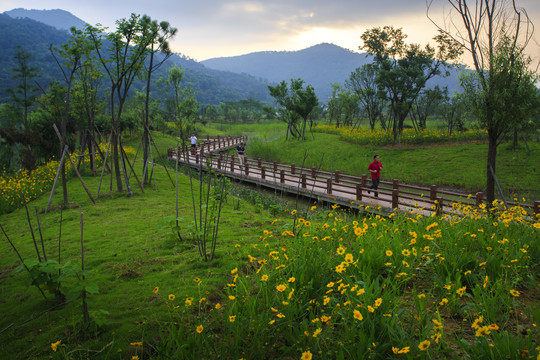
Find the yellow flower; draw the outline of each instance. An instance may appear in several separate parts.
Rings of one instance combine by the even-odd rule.
[[[314,211],[316,208],[316,206],[312,206],[311,209],[311,211]]]
[[[471,326],[471,328],[476,329],[477,329],[481,326],[479,324],[483,322],[483,316],[478,317],[480,318],[475,319],[475,320]]]
[[[291,215],[295,215],[297,212],[297,210],[292,210],[291,213]]]
[[[386,250],[386,255],[388,256],[392,256],[392,254],[393,254],[391,250]]]
[[[276,288],[279,292],[283,292],[287,287],[285,284],[281,284],[277,286],[276,287]]]
[[[491,334],[489,329],[488,326],[482,326],[477,329],[475,335],[476,337],[480,337]]]
[[[221,308],[221,304],[219,303],[218,302],[215,306],[215,309],[219,310]]]
[[[328,322],[331,318],[331,316],[323,316],[325,315],[321,316],[321,321],[324,322]]]
[[[157,285],[153,290],[154,293],[157,294],[159,290],[159,288]]]
[[[444,298],[443,298],[439,304],[441,306],[442,306],[448,303],[448,299]]]
[[[375,307],[379,307],[382,303],[382,298],[378,298],[377,300],[376,298],[374,305]]]
[[[520,296],[520,292],[516,290],[512,289],[511,288],[510,293],[511,295],[515,297],[519,297]]]
[[[466,290],[466,286],[463,286],[463,287],[457,290],[456,291],[456,292],[460,297],[464,295],[462,294],[464,294]]]
[[[200,334],[203,330],[204,329],[203,325],[198,325],[196,329],[197,333],[198,333]]]
[[[294,277],[290,277],[288,280],[288,282],[292,283],[295,282],[296,279]]]
[[[233,268],[235,269],[231,270],[231,274],[236,274],[238,270],[237,268]]]
[[[235,296],[231,295],[230,295],[227,297],[231,300],[234,300],[235,298]]]
[[[425,340],[419,343],[418,348],[422,351],[423,351],[427,350],[430,346],[430,342],[429,340]]]
[[[425,298],[425,294],[419,294],[418,297],[420,299]]]
[[[301,358],[301,360],[312,360],[312,354],[309,350],[304,352],[303,351]]]
[[[402,255],[406,256],[406,257],[410,256],[410,251],[406,249],[402,250]]]
[[[175,300],[175,295],[173,294],[169,294],[168,297],[169,300],[171,301]]]
[[[494,324],[490,324],[488,327],[489,330],[493,330],[494,331],[499,330],[499,329],[498,325]]]
[[[230,316],[229,317],[229,321],[231,322],[235,322],[235,320],[236,316],[234,315]]]
[[[57,351],[57,347],[60,345],[61,341],[61,340],[58,341],[54,343],[51,343],[51,349],[55,352]]]
[[[194,282],[198,283],[198,285],[201,281],[200,278],[196,277],[194,280]]]
[[[263,276],[262,274],[261,281],[267,281],[268,279],[268,275],[264,274]]]
[[[397,353],[401,354],[408,353],[410,351],[410,347],[408,346],[406,347],[405,347],[398,351],[400,352]]]
[[[315,338],[319,336],[318,335],[322,332],[322,328],[319,328],[315,330],[312,336]]]
[[[143,344],[143,342],[131,342],[130,345],[133,346],[142,346]]]
[[[354,310],[353,313],[354,318],[358,320],[363,320],[363,317],[360,311],[356,310]]]
[[[373,313],[375,310],[373,307],[368,305],[368,307],[367,307],[369,312]]]

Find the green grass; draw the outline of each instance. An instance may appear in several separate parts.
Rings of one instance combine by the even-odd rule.
[[[81,300],[50,310],[54,303],[43,300],[25,272],[13,273],[19,259],[4,238],[0,243],[0,310],[1,352],[25,359],[82,359],[219,358],[298,358],[309,350],[315,358],[389,358],[394,356],[392,347],[410,347],[410,353],[395,358],[478,358],[501,357],[520,358],[524,349],[532,357],[537,357],[539,312],[538,275],[538,220],[535,224],[518,213],[502,213],[495,219],[469,208],[460,219],[425,218],[417,214],[358,218],[356,214],[323,209],[271,214],[273,203],[249,194],[258,204],[229,199],[223,211],[216,259],[203,263],[187,226],[192,212],[188,178],[179,178],[183,241],[178,241],[168,226],[160,226],[164,217],[175,215],[175,191],[164,169],[156,168],[157,191],[152,183],[142,194],[132,176],[133,198],[107,190],[110,178],[106,178],[97,204],[93,206],[76,178],[69,181],[70,207],[62,212],[62,261],[80,262],[80,210],[84,215],[85,262],[89,281],[98,284],[101,293],[89,296],[89,311],[107,310],[106,323],[99,331],[80,333]],[[303,155],[307,150],[309,161],[304,166],[323,166],[346,173],[362,174],[375,151],[379,153],[389,177],[398,170],[412,175],[423,170],[446,180],[457,169],[449,165],[462,160],[467,177],[483,161],[480,151],[469,145],[459,152],[455,147],[436,153],[440,148],[379,149],[354,146],[329,135],[318,134],[307,142],[250,140],[247,155],[255,158],[258,151],[281,161],[302,164]],[[56,192],[53,211],[43,214],[48,194],[28,204],[36,236],[39,240],[34,208],[40,209],[40,222],[49,259],[57,257],[61,191]],[[0,223],[26,260],[36,258],[24,208],[0,216]],[[475,337],[470,325],[482,314],[485,325],[497,324],[501,330],[484,337]],[[531,160],[519,153],[507,159],[521,168],[522,181],[528,181]],[[175,138],[154,134],[154,139],[163,157],[167,148],[176,145]],[[430,337],[437,333],[432,319],[441,321],[445,331],[441,341],[436,344]],[[365,289],[365,294],[337,291],[338,283]],[[84,177],[94,195],[100,178]],[[429,351],[419,350],[418,345],[428,338],[432,342]],[[355,308],[363,314],[363,323],[352,316]],[[372,314],[369,309],[380,297],[382,303]],[[51,343],[62,340],[57,352],[52,352]],[[467,286],[463,298],[455,291]],[[78,282],[72,278],[64,283],[68,287]],[[138,140],[135,136],[129,144],[136,149]],[[336,284],[333,292],[328,294],[329,282]],[[515,298],[509,290],[519,290],[521,295]],[[205,330],[199,335],[195,330],[200,324]],[[322,316],[332,316],[332,321],[321,321]],[[539,145],[529,144],[535,155]],[[351,255],[356,264],[348,263],[347,254]],[[286,291],[280,292],[277,286],[286,284]],[[445,297],[449,303],[438,306]],[[319,327],[321,336],[313,337]],[[265,136],[271,133],[269,124]]]
[[[85,266],[91,271],[89,279],[100,287],[100,294],[89,296],[90,311],[105,310],[110,313],[105,333],[85,338],[75,332],[81,319],[80,301],[47,312],[23,325],[23,321],[39,314],[53,306],[52,301],[44,301],[37,289],[31,285],[27,272],[14,274],[12,270],[19,265],[18,258],[2,234],[0,249],[1,297],[0,311],[3,315],[0,320],[0,331],[13,324],[3,335],[0,350],[4,353],[17,354],[17,358],[47,358],[51,353],[50,344],[60,339],[69,344],[75,358],[84,358],[104,348],[100,358],[126,358],[130,351],[130,343],[146,338],[149,331],[155,336],[155,331],[165,319],[161,310],[163,303],[151,290],[156,286],[160,286],[160,294],[175,294],[180,298],[198,293],[198,286],[192,279],[199,277],[207,289],[214,290],[219,289],[229,268],[236,266],[238,259],[258,237],[260,227],[271,220],[244,201],[236,211],[231,198],[223,210],[216,259],[208,262],[203,262],[185,224],[183,234],[186,240],[182,242],[173,238],[171,228],[158,228],[161,218],[175,214],[175,191],[163,169],[157,168],[157,191],[152,184],[141,194],[132,176],[133,197],[108,191],[109,178],[105,178],[101,194],[96,205],[92,204],[76,178],[69,182],[69,198],[72,208],[64,210],[62,216],[62,261],[80,262],[80,243],[79,210],[83,212],[84,222]],[[39,239],[34,207],[38,207],[42,232],[49,259],[57,259],[60,212],[58,205],[61,200],[61,190],[57,190],[53,203],[53,211],[43,214],[48,195],[30,203],[29,208],[35,235]],[[0,216],[0,223],[25,260],[36,258],[24,208]],[[187,178],[182,176],[180,180],[180,214],[188,223],[192,212]],[[85,177],[85,182],[95,196],[100,178]],[[66,288],[73,284],[75,280],[66,280]]]

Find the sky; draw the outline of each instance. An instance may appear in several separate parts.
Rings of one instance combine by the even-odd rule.
[[[300,50],[324,42],[334,44],[356,52],[362,52],[359,48],[362,44],[360,37],[367,29],[389,25],[400,28],[408,35],[407,43],[433,44],[432,38],[437,34],[436,28],[426,16],[426,0],[270,0],[262,1],[240,0],[36,0],[0,0],[0,13],[14,8],[37,9],[63,9],[93,25],[100,24],[114,30],[116,20],[129,17],[131,13],[146,14],[156,20],[168,22],[179,31],[171,43],[172,50],[199,61],[217,57],[227,57],[261,51],[291,51]],[[529,16],[538,28],[528,50],[536,60],[540,59],[540,0],[517,0],[518,6],[526,9]],[[433,14],[440,23],[443,7],[449,8],[446,0],[433,0],[436,5]]]

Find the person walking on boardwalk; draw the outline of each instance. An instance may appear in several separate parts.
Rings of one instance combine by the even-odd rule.
[[[195,147],[196,149],[197,140],[197,136],[196,138],[195,134],[192,134],[191,139],[190,137],[191,147],[192,151]]]
[[[368,169],[371,173],[371,177],[372,185],[368,188],[375,190],[377,190],[379,184],[380,178],[380,172],[383,168],[382,164],[379,159],[379,155],[375,155],[374,157],[374,161],[373,162],[369,164]],[[378,197],[378,192],[374,190],[375,196],[376,197]],[[369,189],[368,191],[368,195],[370,193]]]
[[[240,165],[240,170],[242,170],[242,165],[243,165],[245,161],[245,157],[244,155],[245,149],[244,144],[242,141],[236,148]]]

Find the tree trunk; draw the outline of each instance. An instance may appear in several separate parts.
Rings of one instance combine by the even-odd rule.
[[[119,158],[118,148],[119,146],[118,135],[117,133],[113,135],[111,144],[113,151],[113,163],[115,174],[117,186],[117,191],[122,193],[123,189],[122,180],[121,176]]]
[[[491,205],[495,199],[495,179],[493,175],[496,171],[497,142],[495,136],[488,130],[488,136],[489,140],[488,149],[487,163],[486,176],[487,181],[486,184],[486,198],[489,208]],[[491,164],[491,169],[489,168]]]

